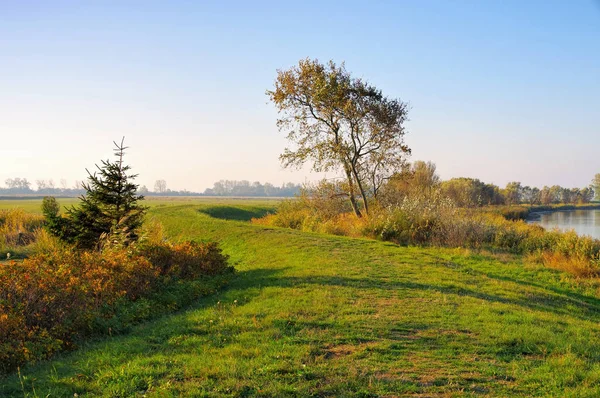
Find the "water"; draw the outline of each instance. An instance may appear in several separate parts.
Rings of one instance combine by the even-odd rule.
[[[532,218],[529,222],[538,224],[549,230],[556,228],[567,231],[573,229],[578,235],[588,235],[600,240],[600,210],[576,210],[572,211],[561,211],[537,214]]]

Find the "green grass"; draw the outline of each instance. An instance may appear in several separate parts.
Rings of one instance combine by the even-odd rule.
[[[16,374],[0,381],[0,396],[110,396],[114,397],[225,396],[309,396],[356,397],[418,395],[425,396],[600,396],[600,302],[593,287],[573,284],[564,274],[525,264],[521,258],[505,255],[470,254],[463,250],[404,247],[377,241],[330,236],[263,227],[244,222],[249,213],[268,211],[269,204],[241,202],[219,211],[213,201],[191,205],[183,202],[151,208],[151,216],[161,221],[170,235],[180,239],[219,240],[239,272],[225,290],[200,300],[188,310],[137,326],[129,334],[88,342],[77,351],[59,356],[55,360],[21,369],[21,378]]]

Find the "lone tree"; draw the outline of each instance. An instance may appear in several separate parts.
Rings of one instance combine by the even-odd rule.
[[[147,208],[137,203],[144,197],[137,194],[138,186],[131,181],[138,175],[127,174],[131,167],[124,164],[123,159],[126,149],[123,138],[120,145],[114,142],[117,161],[111,162],[110,160],[102,161],[102,166],[96,165],[98,172],[91,173],[86,169],[88,173],[88,182],[81,184],[87,193],[80,197],[82,203],[77,207],[72,207],[66,212],[67,218],[61,218],[62,225],[56,225],[56,218],[58,214],[55,207],[48,203],[47,216],[53,227],[50,231],[66,241],[85,249],[99,248],[103,242],[118,243],[126,246],[138,239],[138,231],[142,224],[144,215]]]
[[[156,180],[155,184],[154,185],[154,192],[159,193],[165,193],[167,188],[166,189],[167,185],[166,181],[161,179],[162,180]]]
[[[400,100],[387,98],[376,88],[360,79],[352,77],[343,64],[338,67],[332,60],[325,66],[317,60],[305,59],[288,70],[279,70],[275,83],[275,89],[266,93],[281,115],[277,122],[279,129],[288,133],[287,138],[294,144],[294,148],[286,148],[280,159],[285,167],[299,167],[311,160],[314,171],[342,170],[345,176],[347,195],[355,214],[360,217],[362,213],[357,200],[358,195],[362,198],[365,213],[369,213],[369,199],[375,195],[382,182],[401,169],[410,150],[404,143],[405,130],[403,124],[407,119],[408,105]]]

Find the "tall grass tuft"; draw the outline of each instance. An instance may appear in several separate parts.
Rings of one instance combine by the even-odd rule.
[[[6,258],[9,252],[14,258],[16,254],[21,255],[28,251],[26,247],[34,242],[36,237],[35,232],[42,227],[45,219],[41,216],[25,212],[25,210],[18,208],[14,209],[0,210],[0,258]]]

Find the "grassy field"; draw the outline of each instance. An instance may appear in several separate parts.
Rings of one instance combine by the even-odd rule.
[[[185,204],[194,204],[205,205],[206,207],[242,205],[246,207],[251,206],[261,206],[273,209],[282,198],[255,198],[217,197],[146,197],[144,205],[151,207],[164,207]],[[4,198],[0,200],[0,209],[22,208],[29,212],[41,214],[42,198],[22,199],[16,199]],[[79,198],[58,198],[57,201],[63,208],[75,205],[79,202]]]
[[[162,222],[170,235],[175,238],[219,241],[239,272],[227,289],[199,301],[191,309],[140,325],[128,334],[84,343],[79,351],[59,356],[55,360],[26,368],[0,382],[0,396],[38,397],[95,396],[128,397],[211,396],[260,397],[281,396],[389,397],[398,396],[600,396],[600,301],[594,287],[577,285],[561,273],[530,265],[519,257],[470,253],[464,250],[399,247],[389,243],[323,235],[252,225],[246,221],[273,210],[275,203],[262,201],[199,202],[153,201],[150,216]]]

